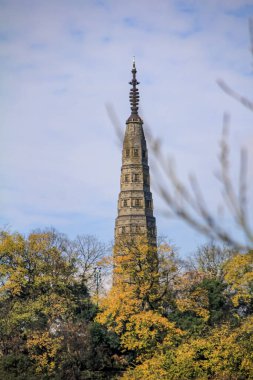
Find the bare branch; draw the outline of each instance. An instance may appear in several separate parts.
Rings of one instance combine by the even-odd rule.
[[[238,101],[244,106],[252,111],[253,111],[253,102],[231,89],[222,79],[218,79],[217,82],[217,83],[224,92]]]
[[[171,216],[175,216],[183,220],[194,229],[212,239],[221,241],[229,245],[234,249],[241,250],[248,250],[253,248],[253,229],[250,225],[248,215],[247,182],[247,155],[244,149],[241,150],[239,177],[239,186],[235,188],[232,179],[230,171],[230,151],[228,141],[229,114],[224,114],[223,125],[223,132],[220,147],[219,163],[220,169],[217,177],[222,187],[222,203],[230,218],[230,220],[240,233],[240,237],[230,231],[229,227],[224,225],[223,221],[220,217],[209,210],[197,180],[192,174],[189,178],[190,186],[182,182],[178,177],[171,158],[164,154],[162,147],[161,141],[153,136],[149,127],[145,125],[145,130],[149,146],[153,154],[156,171],[156,180],[154,183],[155,188],[165,203],[166,207],[164,214]],[[225,93],[234,98],[251,111],[253,111],[253,102],[233,90],[220,78],[217,83]],[[107,106],[107,111],[121,143],[123,138],[123,133],[119,125],[118,119],[112,106]],[[253,55],[253,18],[249,22],[251,50]]]

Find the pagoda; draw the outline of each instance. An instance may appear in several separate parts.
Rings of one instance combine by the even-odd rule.
[[[143,122],[138,113],[139,97],[139,91],[137,87],[139,83],[136,78],[137,68],[133,59],[132,74],[132,80],[128,83],[131,85],[130,94],[130,99],[131,113],[126,122],[126,126],[123,145],[122,156],[121,176],[120,183],[120,191],[118,199],[118,215],[115,224],[115,245],[122,239],[129,236],[132,238],[139,235],[145,236],[152,245],[156,245],[157,236],[156,229],[156,220],[153,214],[153,203],[152,194],[150,190],[150,176],[148,162],[148,151],[143,126]]]

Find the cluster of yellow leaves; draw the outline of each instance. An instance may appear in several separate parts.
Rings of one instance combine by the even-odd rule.
[[[33,288],[45,286],[49,287],[54,285],[60,286],[65,284],[66,276],[71,272],[71,267],[66,261],[62,259],[61,254],[56,248],[51,246],[50,237],[50,233],[34,233],[30,234],[27,240],[20,234],[14,234],[2,233],[0,244],[0,276],[2,283],[0,290],[0,298],[11,294],[16,297],[21,294],[23,288],[33,282]]]
[[[136,312],[140,311],[141,307],[141,301],[133,296],[133,287],[129,285],[125,285],[124,289],[118,286],[113,286],[108,295],[103,299],[101,301],[100,305],[102,312],[98,314],[97,319],[98,322],[107,326],[109,330],[116,332],[117,334],[121,334],[125,329],[125,325],[131,315],[135,314]]]
[[[200,380],[217,379],[229,379],[233,380],[246,379],[253,379],[253,316],[246,318],[240,327],[232,329],[227,323],[212,330],[208,336],[201,338],[190,338],[176,348],[169,349],[162,344],[152,358],[147,359],[134,368],[128,370],[121,379],[125,380],[130,379],[139,380],[143,379],[148,380],[183,380],[196,379]]]
[[[244,254],[239,254],[235,256],[225,264],[224,268],[225,276],[225,280],[230,286],[232,293],[233,293],[232,300],[235,306],[238,306],[241,300],[245,303],[251,303],[253,296],[253,251],[248,252],[250,253]]]
[[[55,360],[59,350],[60,351],[62,338],[53,336],[48,332],[43,332],[37,331],[39,332],[34,332],[32,336],[27,339],[27,345],[31,358],[35,361],[36,365],[36,372],[40,373],[45,371],[50,373],[54,371],[56,363]]]
[[[0,289],[0,297],[3,298],[5,297],[7,292],[12,294],[14,296],[20,294],[22,287],[27,281],[25,276],[27,273],[26,269],[22,265],[22,258],[20,255],[20,253],[25,251],[25,241],[23,237],[19,234],[11,235],[7,233],[3,232],[1,237],[0,252],[0,278],[2,282],[2,285]]]
[[[113,331],[119,335],[122,347],[127,350],[135,350],[138,354],[138,361],[142,360],[144,356],[148,356],[154,352],[158,345],[162,343],[168,347],[172,346],[176,339],[183,334],[181,330],[175,327],[175,324],[171,322],[166,318],[160,315],[159,311],[147,310],[143,310],[141,300],[134,297],[133,288],[128,286],[121,290],[117,284],[117,287],[113,287],[109,295],[102,302],[100,306],[104,309],[102,312],[98,314],[97,321],[102,324],[106,325],[109,330]]]
[[[163,365],[165,361],[165,355],[160,353],[158,354],[160,355],[156,354],[154,356],[133,368],[130,367],[120,378],[122,380],[158,380],[169,380],[166,369]]]
[[[196,272],[188,272],[178,278],[175,286],[176,294],[177,292],[176,304],[178,308],[181,312],[190,311],[194,312],[206,322],[209,318],[209,303],[208,294],[207,290],[200,286],[201,283],[205,277],[204,273]]]
[[[156,247],[151,246],[144,240],[140,238],[133,241],[127,241],[121,242],[120,246],[115,247],[114,262],[114,280],[113,287],[105,298],[101,301],[100,306],[102,311],[97,315],[97,321],[102,324],[106,325],[108,329],[117,333],[120,337],[122,348],[128,350],[134,350],[137,354],[137,360],[142,360],[142,358],[152,354],[158,345],[163,342],[169,345],[173,344],[175,337],[182,335],[181,330],[176,328],[174,323],[172,323],[161,314],[159,300],[162,289],[158,264],[158,253]]]
[[[115,281],[118,281],[119,283],[132,281],[132,282],[148,286],[147,283],[148,281],[150,287],[150,274],[152,274],[152,280],[154,284],[158,277],[158,262],[157,251],[156,247],[150,245],[147,241],[142,238],[136,239],[134,240],[122,240],[114,249],[114,275]]]
[[[159,344],[163,342],[167,347],[172,346],[176,337],[182,335],[182,331],[176,328],[174,323],[172,323],[166,318],[151,310],[147,311],[142,311],[141,313],[137,314],[131,316],[126,324],[126,331],[121,338],[121,342],[123,347],[129,350],[136,350],[142,353],[146,356],[153,352],[155,347],[159,346]],[[142,355],[139,355],[139,360],[142,360]]]
[[[130,316],[145,310],[149,308],[149,304],[155,301],[158,295],[158,281],[157,258],[157,253],[155,247],[151,247],[148,243],[141,240],[129,241],[122,241],[119,246],[115,247],[114,261],[113,285],[108,295],[102,300],[100,305],[103,312],[98,315],[98,321],[107,325],[109,329],[113,329],[117,334],[121,334],[125,328],[125,323],[129,320]]]
[[[26,238],[20,234],[10,234],[2,231],[0,238],[0,297],[1,307],[3,304],[6,310],[0,310],[1,337],[14,335],[22,341],[29,355],[36,363],[37,371],[54,371],[55,357],[60,347],[61,339],[56,337],[57,327],[60,321],[72,312],[75,302],[68,289],[68,284],[72,285],[74,281],[75,269],[62,253],[53,243],[51,233],[32,233]],[[54,325],[54,334],[51,332]]]

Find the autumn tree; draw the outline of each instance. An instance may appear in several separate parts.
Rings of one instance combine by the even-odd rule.
[[[72,256],[75,257],[76,263],[78,267],[78,275],[81,281],[85,283],[91,293],[94,294],[98,291],[98,287],[102,287],[102,274],[104,278],[106,276],[105,270],[101,271],[104,267],[100,265],[101,261],[107,253],[108,249],[106,245],[100,241],[95,236],[91,235],[78,235],[71,243],[70,247]],[[99,275],[99,278],[96,276]]]
[[[228,292],[230,295],[233,304],[236,309],[239,316],[252,315],[253,311],[253,251],[251,251],[246,254],[238,254],[236,255],[224,265],[225,280],[228,285]]]
[[[234,380],[253,379],[253,366],[252,353],[253,349],[252,330],[252,317],[245,320],[241,326],[236,328],[232,328],[226,324],[214,329],[207,336],[190,338],[171,350],[161,346],[152,358],[144,361],[133,369],[129,369],[121,379],[130,379],[140,380],[144,378],[148,380],[178,380],[200,379],[205,380],[210,379],[225,380],[232,379]]]
[[[91,300],[85,282],[79,279],[79,264],[75,255],[71,254],[68,250],[71,245],[66,236],[59,234],[54,230],[31,232],[27,238],[21,234],[2,231],[0,235],[0,378],[35,379],[52,379],[56,378],[80,379],[83,375],[87,378],[97,371],[102,374],[105,368],[112,369],[112,347],[117,346],[117,342],[112,335],[107,333],[105,329],[94,321],[97,309]]]
[[[114,274],[113,285],[107,296],[102,300],[100,306],[102,310],[98,315],[97,320],[119,336],[122,347],[128,355],[138,361],[152,354],[160,343],[166,341],[168,345],[172,345],[181,334],[181,330],[176,328],[175,324],[166,318],[166,309],[163,303],[163,297],[168,293],[170,282],[172,282],[178,268],[178,264],[174,253],[169,246],[164,244],[158,248],[151,244],[145,238],[140,237],[133,239],[124,239],[115,247],[114,260]]]
[[[177,344],[168,346],[165,340],[157,344],[152,356],[145,357],[134,367],[129,367],[121,379],[141,379],[154,380],[158,378],[162,380],[214,379],[233,380],[253,379],[253,363],[252,354],[253,350],[252,307],[252,251],[247,254],[238,254],[231,257],[223,263],[224,280],[221,291],[216,283],[217,279],[212,275],[202,272],[202,276],[188,272],[179,275],[180,282],[175,284],[179,292],[175,294],[176,307],[182,316],[175,318],[176,326],[180,326],[182,331],[177,338]],[[196,317],[202,322],[201,328],[197,328]],[[189,315],[195,315],[195,321],[192,316],[189,324]],[[173,321],[173,310],[169,319]],[[224,310],[224,298],[225,300],[226,310]]]

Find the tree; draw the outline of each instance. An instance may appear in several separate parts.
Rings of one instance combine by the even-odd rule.
[[[218,279],[223,279],[224,275],[223,267],[226,261],[227,261],[238,253],[225,246],[221,247],[216,244],[212,242],[212,243],[205,244],[197,248],[196,252],[194,253],[192,258],[189,259],[189,266],[191,269],[206,273],[210,277]]]
[[[88,286],[89,290],[94,293],[97,289],[98,284],[96,278],[97,269],[103,268],[100,264],[102,260],[106,254],[107,250],[106,245],[98,240],[95,236],[89,235],[78,235],[75,240],[71,244],[71,251],[77,261],[77,264],[79,268],[79,275],[81,280]]]
[[[117,339],[94,321],[98,308],[91,301],[85,281],[80,281],[79,273],[80,267],[75,255],[68,250],[71,245],[66,236],[59,234],[54,230],[31,232],[27,238],[17,233],[12,234],[4,231],[0,233],[0,377],[6,379],[61,379],[102,378],[104,371],[117,370],[117,365],[113,363],[113,352],[117,351]]]
[[[100,306],[102,310],[97,317],[97,321],[106,326],[109,330],[114,332],[119,336],[122,348],[125,349],[130,357],[138,361],[143,360],[144,357],[151,356],[161,342],[167,342],[168,346],[172,344],[182,334],[181,330],[176,328],[175,324],[166,318],[166,309],[163,303],[163,299],[168,292],[168,287],[171,280],[172,282],[178,267],[176,258],[168,245],[164,245],[158,249],[152,245],[143,237],[122,240],[115,248],[114,259],[114,276],[113,285],[107,296],[102,300]]]
[[[232,301],[234,305],[238,310],[239,314],[248,315],[252,314],[253,310],[253,251],[251,251],[246,254],[242,255],[238,254],[235,256],[224,265],[225,280],[229,286],[229,289],[231,296]]]
[[[204,380],[213,379],[226,380],[230,379],[234,380],[253,379],[253,366],[252,353],[253,349],[252,320],[252,316],[243,321],[240,326],[236,328],[232,328],[229,324],[225,324],[216,328],[212,329],[208,335],[201,337],[192,337],[184,341],[176,347],[174,346],[169,350],[165,345],[161,345],[152,357],[147,359],[134,368],[129,368],[122,379],[130,379],[140,380],[144,378],[148,380],[155,380],[158,378],[162,380],[179,380],[200,379]]]
[[[45,371],[52,372],[55,367],[55,356],[59,349],[59,338],[50,332],[53,326],[57,326],[73,303],[70,296],[70,292],[67,285],[74,281],[74,271],[73,263],[68,261],[52,243],[53,237],[49,232],[41,233],[31,233],[27,240],[21,235],[2,232],[0,244],[1,279],[0,298],[1,308],[1,347],[2,355],[7,355],[11,353],[20,351],[19,346],[23,347],[20,352],[27,350],[29,359],[35,363],[36,371],[41,372]],[[38,349],[34,350],[36,345]]]
[[[177,334],[171,339],[172,344],[168,345],[165,339],[156,341],[155,349],[151,355],[141,355],[139,362],[136,362],[134,367],[128,367],[122,379],[143,379],[154,380],[158,378],[162,380],[215,379],[231,379],[236,380],[253,379],[253,361],[252,354],[253,350],[252,285],[252,252],[245,254],[234,254],[225,261],[219,264],[220,268],[216,273],[209,269],[208,265],[210,256],[205,254],[201,257],[201,265],[207,271],[200,271],[193,269],[184,273],[178,273],[172,285],[173,298],[175,302],[167,316],[167,321],[175,323],[175,327],[179,329]],[[137,345],[142,343],[142,335],[131,342]],[[142,320],[137,316],[140,329],[137,331],[144,331],[146,326],[142,327]],[[130,335],[136,337],[135,326],[131,326],[131,331]]]

